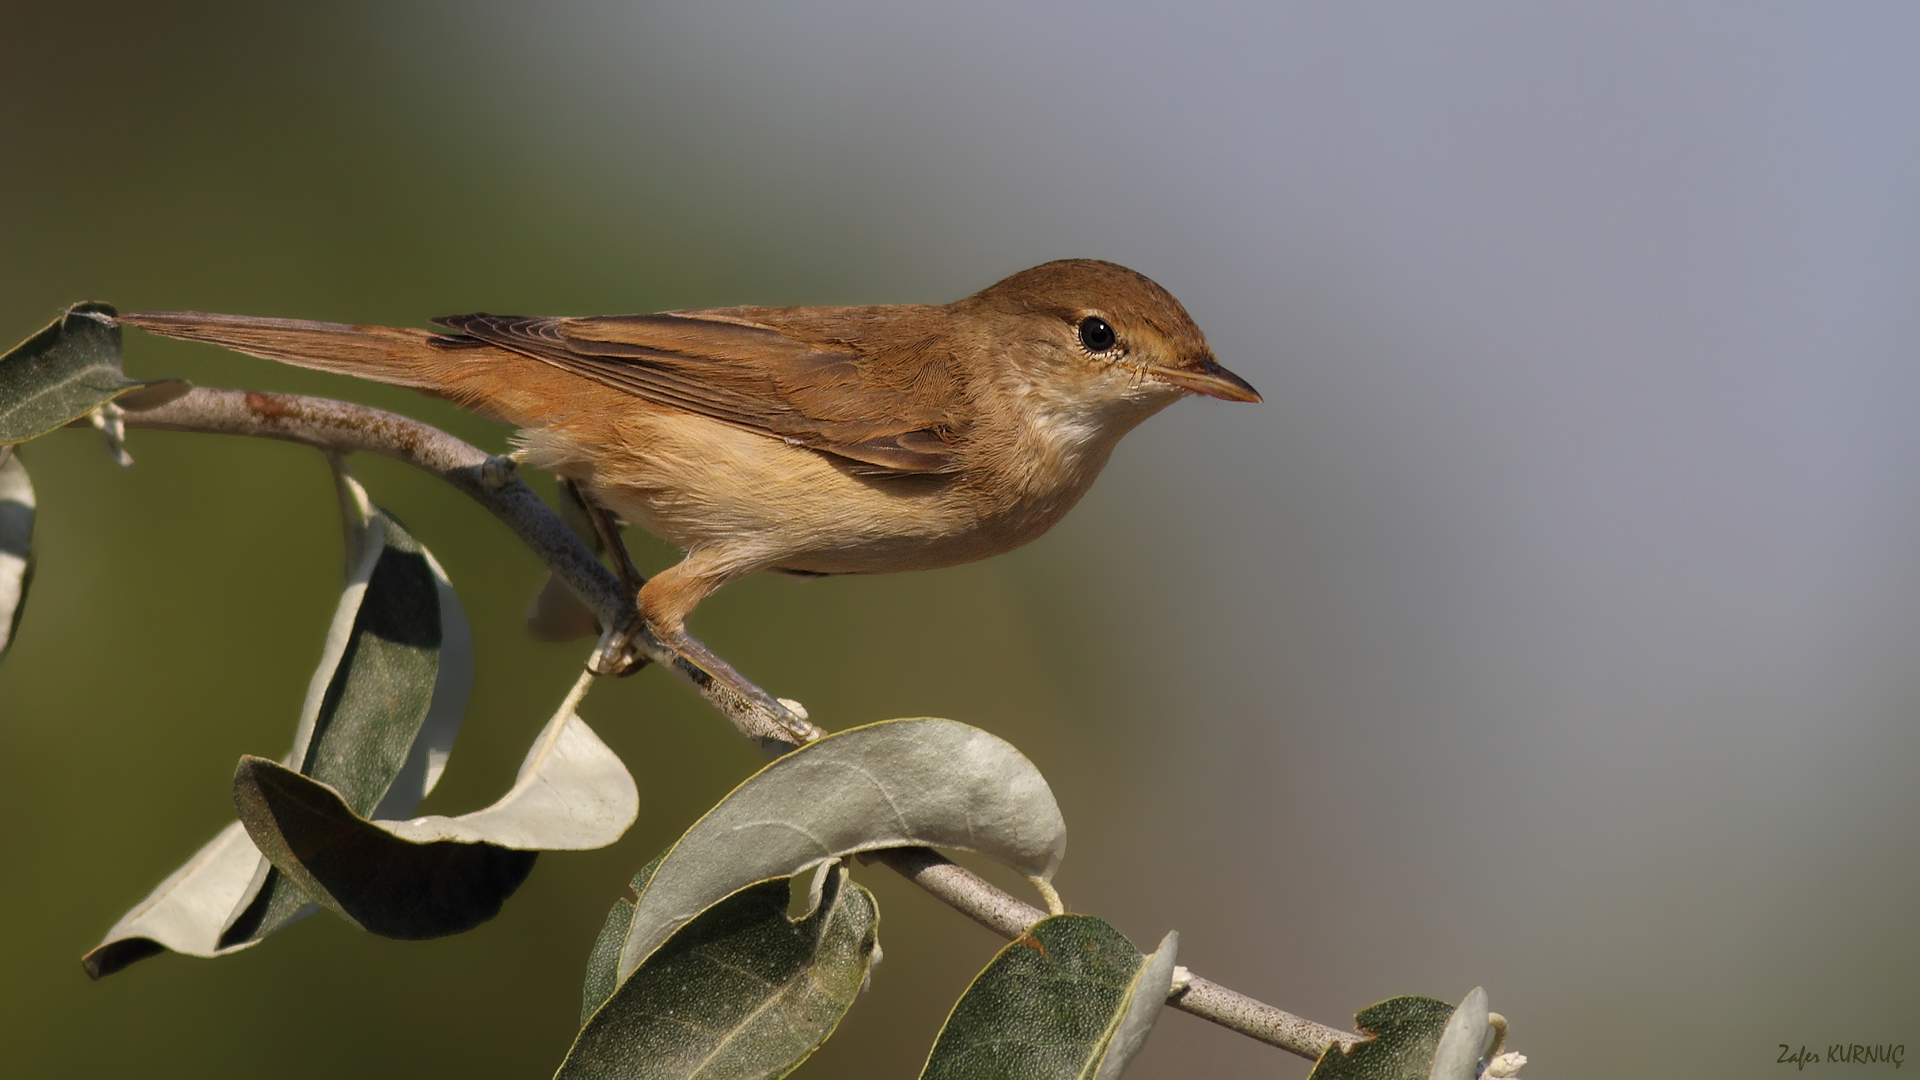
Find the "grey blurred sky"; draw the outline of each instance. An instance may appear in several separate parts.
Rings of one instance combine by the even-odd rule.
[[[877,299],[958,295],[1016,266],[1073,253],[1140,266],[1184,297],[1226,361],[1269,395],[1263,410],[1186,405],[1132,437],[1113,467],[1131,479],[1126,502],[1099,502],[1100,525],[1151,536],[1135,638],[1115,662],[1163,664],[1167,783],[1143,793],[1165,853],[1142,864],[1235,884],[1226,908],[1245,949],[1232,963],[1281,967],[1325,1015],[1392,987],[1454,994],[1483,981],[1560,1076],[1757,1071],[1784,1041],[1901,1041],[1919,1034],[1915,767],[1920,757],[1920,134],[1919,14],[1910,5],[1456,4],[1434,5],[891,5],[498,8],[427,65],[450,93],[481,93],[518,120],[512,168],[565,171],[581,208],[602,206],[629,183],[662,193],[715,184],[738,209],[724,242],[811,300],[811,262]],[[1195,840],[1223,821],[1236,844]]]
[[[1920,424],[1920,9],[1908,4],[1585,4],[400,5],[359,11],[352,68],[321,66],[312,83],[414,145],[389,184],[375,162],[344,183],[393,223],[423,222],[482,253],[493,228],[508,230],[526,261],[414,287],[440,308],[618,309],[624,280],[645,276],[659,305],[950,300],[1045,258],[1092,255],[1134,265],[1182,297],[1224,361],[1267,394],[1264,407],[1185,402],[1129,437],[1086,505],[1043,544],[1107,594],[1101,626],[1052,615],[1043,630],[1084,636],[1139,694],[1112,722],[1126,761],[1108,821],[1143,846],[1102,838],[1075,906],[1115,916],[1142,943],[1177,925],[1195,969],[1330,1023],[1395,992],[1457,997],[1484,983],[1538,1076],[1752,1075],[1772,1066],[1778,1043],[1920,1042],[1920,797]],[[1177,1016],[1156,1033],[1139,1076],[1305,1075],[1294,1063]],[[360,261],[342,252],[261,273],[344,283],[412,271]],[[484,191],[510,222],[456,219],[436,198],[435,171]],[[273,311],[415,320],[431,312]]]

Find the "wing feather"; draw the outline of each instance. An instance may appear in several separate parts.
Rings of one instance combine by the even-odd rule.
[[[871,309],[751,309],[784,323],[805,322],[804,327],[769,325],[739,313],[750,309],[575,318],[529,318],[476,313],[433,320],[467,338],[517,352],[654,403],[719,420],[889,472],[940,473],[959,469],[955,448],[972,421],[961,373],[936,324],[939,309],[928,308],[915,317],[875,319]]]

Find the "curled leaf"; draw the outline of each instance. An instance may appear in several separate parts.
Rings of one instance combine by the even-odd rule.
[[[1125,937],[1098,918],[1063,914],[1042,920],[997,955],[962,996],[943,1027],[921,1075],[924,1080],[970,1080],[981,1076],[1018,1080],[1116,1079],[1141,1048],[1170,988],[1178,938],[1171,934],[1151,958],[1142,956]]]
[[[349,475],[338,474],[350,514],[349,553],[354,569],[340,604],[302,712],[288,766],[335,787],[358,813],[405,817],[437,783],[457,735],[471,689],[474,667],[472,638],[457,596],[433,556],[387,513],[372,508],[363,489]]]
[[[393,938],[425,939],[463,932],[493,917],[531,870],[535,854],[486,844],[451,841],[407,844],[356,813],[335,789],[262,757],[243,756],[235,776],[235,800],[248,834],[294,889],[370,932]]]
[[[631,1080],[738,1080],[786,1076],[829,1036],[861,990],[877,950],[878,911],[870,892],[849,880],[844,866],[830,869],[813,910],[798,920],[788,918],[790,881],[784,878],[755,884],[716,903],[682,928],[591,1011],[557,1076],[563,1080],[617,1078]],[[610,928],[623,913],[621,901],[609,915]],[[588,999],[594,995],[591,964]]]
[[[984,731],[947,719],[915,719],[883,722],[827,736],[782,757],[736,788],[671,847],[636,906],[618,968],[623,979],[678,929],[721,898],[753,883],[786,876],[855,852],[916,845],[967,849],[987,854],[1040,881],[1050,878],[1065,850],[1064,821],[1039,770],[1010,744]]]
[[[433,557],[391,517],[373,508],[356,481],[339,475],[347,526],[348,578],[308,693],[287,763],[342,792],[353,810],[407,816],[438,780],[465,708],[473,671],[471,636],[456,595]],[[269,864],[237,821],[118,922],[84,962],[96,978],[163,949],[211,957],[245,948],[315,909],[306,893]]]
[[[117,922],[100,945],[83,956],[83,967],[94,980],[114,973],[139,960],[167,950],[207,958],[253,944],[252,940],[230,945],[223,943],[223,932],[259,890],[269,866],[249,840],[242,825],[235,820]]]
[[[621,837],[638,814],[638,790],[621,761],[573,711],[585,679],[536,738],[510,791],[492,806],[458,817],[431,816],[404,820],[369,820],[331,786],[263,758],[243,757],[235,776],[235,798],[241,819],[260,850],[306,895],[371,932],[415,940],[462,932],[494,916],[526,877],[537,851],[604,847]]]
[[[378,827],[399,839],[415,844],[445,841],[488,844],[524,850],[589,850],[617,842],[637,817],[639,791],[621,760],[574,711],[577,698],[571,696],[535,739],[521,765],[515,783],[501,799],[487,808],[456,817],[430,816],[397,821],[375,820]]]

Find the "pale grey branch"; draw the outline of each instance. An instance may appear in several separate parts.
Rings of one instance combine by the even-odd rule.
[[[504,522],[593,611],[603,627],[624,629],[642,658],[667,666],[688,681],[744,734],[759,741],[809,741],[819,730],[733,671],[695,641],[692,650],[674,650],[640,625],[634,600],[615,577],[517,474],[512,460],[493,455],[426,424],[379,409],[329,399],[238,390],[195,388],[182,396],[150,408],[125,412],[128,427],[264,437],[306,445],[337,455],[363,450],[407,462],[438,476],[476,500]]]
[[[1192,974],[1168,996],[1171,1006],[1303,1057],[1316,1060],[1333,1043],[1347,1049],[1364,1037],[1301,1018]],[[888,866],[944,902],[1002,937],[1017,939],[1048,913],[1012,896],[928,848],[900,848],[869,853],[862,858]]]
[[[426,424],[384,410],[323,398],[197,387],[172,401],[124,414],[127,427],[263,437],[302,444],[336,455],[364,451],[396,459],[429,471],[475,499],[505,523],[589,607],[604,626],[629,629],[641,657],[669,667],[692,684],[744,734],[761,742],[798,745],[820,736],[819,730],[740,676],[696,642],[697,661],[659,641],[639,625],[635,599],[537,494],[515,475],[513,464]],[[1172,1006],[1303,1057],[1316,1058],[1331,1044],[1350,1046],[1362,1037],[1303,1019],[1191,975],[1168,998]],[[873,853],[867,858],[884,863],[947,904],[1005,938],[1017,938],[1045,915],[930,849],[906,848]]]

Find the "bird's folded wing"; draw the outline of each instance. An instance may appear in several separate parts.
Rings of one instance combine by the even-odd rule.
[[[657,404],[720,420],[888,472],[937,473],[957,470],[955,444],[970,422],[951,351],[940,347],[938,334],[888,333],[884,340],[793,334],[725,312],[687,312],[578,318],[529,318],[475,314],[434,319],[461,336],[438,339],[447,348],[472,340],[512,350]]]

